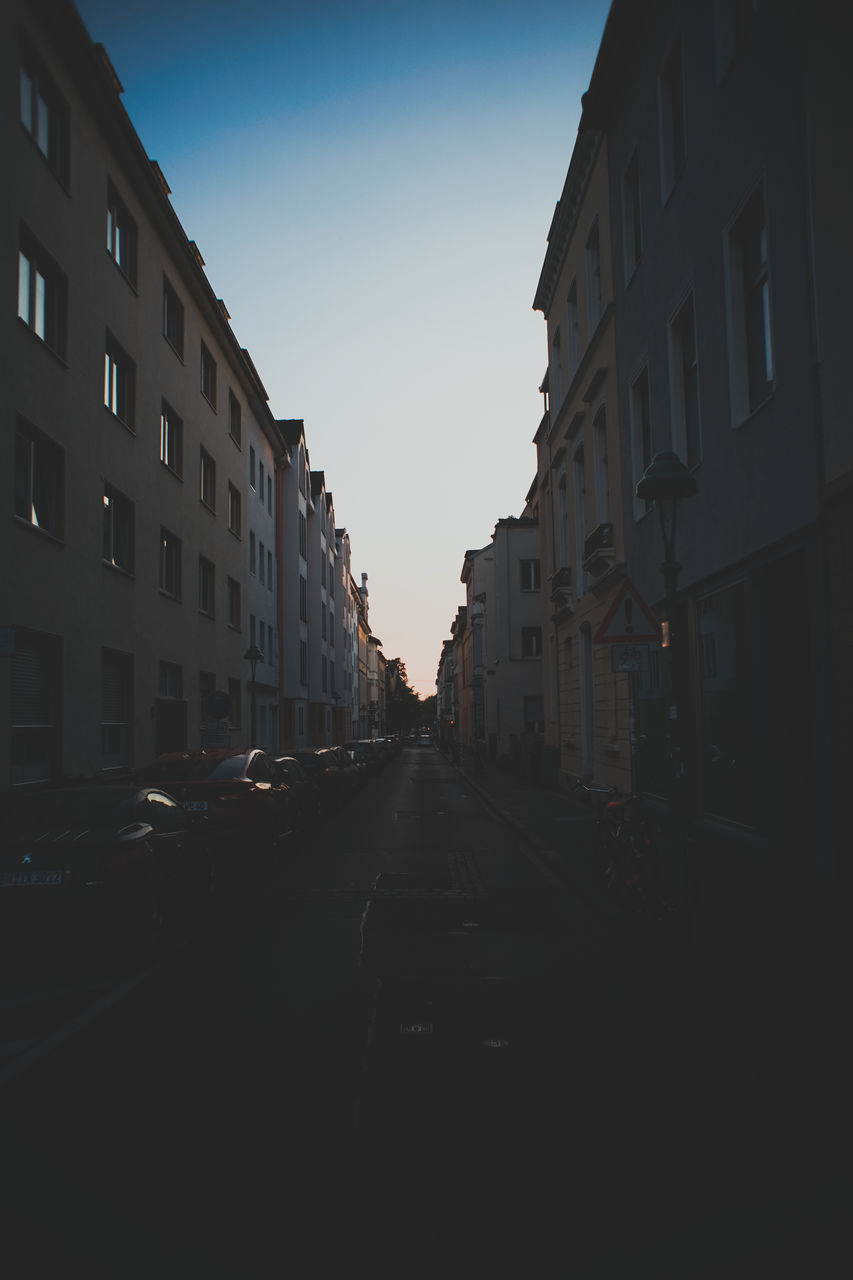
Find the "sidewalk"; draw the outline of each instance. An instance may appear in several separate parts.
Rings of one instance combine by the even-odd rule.
[[[691,904],[679,918],[677,940],[669,943],[675,981],[699,1012],[759,1065],[791,1072],[812,1086],[838,1086],[849,1095],[853,1058],[850,1047],[848,975],[853,969],[850,927],[819,896],[806,871],[772,869],[757,857],[747,865],[741,858],[735,866],[725,850],[689,837],[684,848],[662,833],[661,850],[692,884]],[[515,829],[542,871],[586,900],[617,929],[633,929],[655,946],[658,942],[650,926],[607,897],[600,882],[594,858],[594,814],[590,808],[561,791],[542,787],[464,754],[456,765],[487,804]]]

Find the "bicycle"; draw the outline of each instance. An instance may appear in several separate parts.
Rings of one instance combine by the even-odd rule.
[[[637,910],[662,914],[677,909],[677,905],[662,893],[659,858],[653,823],[646,813],[643,796],[634,794],[621,797],[617,787],[597,787],[578,779],[573,790],[593,799],[596,807],[596,834],[595,851],[599,872],[610,895]]]

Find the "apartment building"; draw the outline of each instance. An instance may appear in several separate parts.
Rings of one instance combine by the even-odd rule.
[[[705,823],[779,850],[794,862],[824,858],[830,801],[826,752],[830,723],[826,620],[828,616],[820,500],[824,441],[849,436],[849,394],[835,382],[829,399],[838,415],[829,429],[815,392],[820,363],[818,283],[825,308],[829,282],[815,273],[815,225],[838,225],[832,203],[837,188],[824,142],[815,156],[811,103],[818,72],[810,7],[793,1],[771,6],[702,2],[686,7],[669,0],[638,6],[614,0],[584,105],[580,134],[604,135],[612,205],[612,270],[621,442],[625,560],[637,592],[664,618],[661,529],[651,504],[637,497],[635,487],[658,452],[673,451],[693,476],[698,492],[679,505],[677,531],[678,592],[669,625],[675,693],[665,698],[657,663],[641,674],[637,702],[637,783],[647,793],[674,796]],[[825,90],[820,115],[842,155],[841,123],[826,106],[842,82]],[[849,272],[849,244],[836,234],[832,273]],[[833,350],[851,323],[834,308]],[[813,182],[817,158],[823,185]]]
[[[335,741],[352,740],[358,733],[358,701],[357,690],[358,648],[357,611],[351,590],[351,547],[349,535],[345,528],[335,529],[336,556],[334,561],[335,633],[335,647],[337,655],[337,699],[333,693]]]
[[[548,588],[543,593],[543,687],[550,694],[545,743],[559,753],[559,779],[563,786],[582,776],[629,791],[632,783],[629,726],[629,676],[612,670],[612,646],[596,639],[625,577],[619,402],[617,385],[612,267],[613,254],[607,141],[601,132],[586,129],[579,132],[548,236],[548,246],[533,304],[546,318],[549,361],[542,387],[546,410],[535,437],[537,452],[536,501],[540,519],[541,553]],[[625,263],[636,265],[641,251],[639,221],[626,228],[622,247]],[[626,175],[635,209],[639,183],[635,163]]]
[[[311,501],[308,511],[308,630],[312,640],[309,656],[308,687],[308,725],[309,745],[319,746],[332,744],[332,699],[329,612],[330,614],[329,581],[333,581],[335,548],[334,531],[334,515],[325,486],[324,471],[312,471],[309,476]]]
[[[280,740],[283,747],[294,749],[308,746],[309,640],[308,580],[308,515],[312,505],[310,482],[310,463],[303,419],[278,420],[278,426],[289,450],[290,464],[280,472],[281,491],[279,561],[279,582],[280,685],[281,695]]]
[[[200,744],[211,731],[212,693],[225,694],[230,713],[215,726],[234,742],[245,736],[246,620],[244,569],[248,532],[245,451],[251,418],[265,431],[257,376],[206,277],[200,252],[175,217],[165,177],[147,155],[121,103],[121,84],[102,47],[92,43],[74,7],[62,0],[34,5],[12,1],[0,16],[0,77],[19,92],[7,95],[0,146],[7,180],[0,225],[11,300],[15,264],[18,305],[1,310],[8,371],[1,392],[8,429],[0,442],[0,473],[6,476],[0,663],[0,785],[141,765],[159,752]]]

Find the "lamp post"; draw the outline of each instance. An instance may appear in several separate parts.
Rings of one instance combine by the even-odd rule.
[[[251,716],[250,733],[251,739],[249,746],[253,748],[256,744],[256,688],[255,681],[257,662],[263,658],[263,654],[254,643],[246,651],[243,656],[251,665]]]
[[[664,651],[664,696],[666,723],[666,736],[672,771],[673,802],[678,797],[683,801],[681,785],[683,779],[682,746],[679,719],[677,680],[672,650],[673,639],[676,635],[677,581],[680,567],[675,554],[676,528],[679,501],[697,494],[699,484],[673,451],[665,451],[657,454],[636,486],[636,497],[654,502],[658,512],[664,547],[664,559],[660,567],[664,580],[665,602],[665,618],[662,624],[662,647]]]

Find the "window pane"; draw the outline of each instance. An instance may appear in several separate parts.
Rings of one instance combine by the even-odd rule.
[[[26,323],[30,324],[30,303],[31,269],[30,262],[23,252],[19,252],[19,277],[18,300],[18,314]]]

